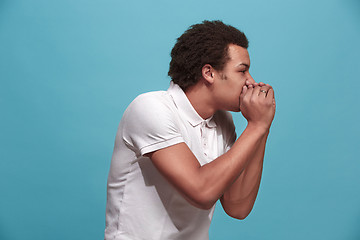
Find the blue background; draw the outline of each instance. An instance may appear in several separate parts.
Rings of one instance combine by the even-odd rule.
[[[272,84],[276,91],[277,111],[268,143],[261,187],[252,213],[243,222],[227,217],[218,203],[210,232],[210,239],[232,239],[275,240],[302,239],[352,240],[360,239],[360,170],[359,145],[360,37],[360,2],[355,0],[304,1],[180,1],[64,0],[60,1],[38,0],[0,0],[0,211],[0,239],[9,240],[38,239],[102,239],[105,223],[106,184],[116,131],[123,112],[132,99],[142,92],[167,89],[170,80],[167,76],[170,52],[176,40],[190,25],[206,19],[211,20],[219,19],[244,31],[250,40],[251,72],[255,80]],[[239,134],[246,123],[240,114],[233,114]]]

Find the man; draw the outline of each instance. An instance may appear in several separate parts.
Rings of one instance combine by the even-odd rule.
[[[216,201],[220,199],[223,208],[229,216],[242,220],[250,213],[256,198],[260,183],[266,141],[275,112],[274,92],[270,85],[255,82],[249,73],[250,61],[247,49],[248,41],[243,33],[233,27],[218,21],[205,21],[202,23],[191,26],[177,41],[171,53],[171,60],[169,74],[172,80],[168,91],[151,92],[138,96],[129,106],[125,112],[118,129],[108,180],[108,197],[107,201],[105,239],[142,239],[146,240],[161,239],[201,240],[208,239],[208,231]],[[228,111],[241,112],[248,122],[247,127],[237,140],[231,115]]]

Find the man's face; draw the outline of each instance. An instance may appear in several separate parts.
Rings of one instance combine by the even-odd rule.
[[[217,77],[214,83],[214,92],[217,104],[218,104],[217,108],[224,110],[238,112],[240,111],[240,95],[243,87],[246,83],[246,81],[253,83],[255,82],[249,73],[250,61],[249,55],[247,49],[244,48],[237,45],[230,44],[228,48],[228,55],[229,59],[226,63],[222,71],[215,72]]]

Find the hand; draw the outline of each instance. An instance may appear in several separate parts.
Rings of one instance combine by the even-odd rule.
[[[249,124],[255,125],[269,129],[273,120],[275,114],[275,110],[276,106],[275,101],[273,88],[268,84],[261,83],[251,83],[247,81],[245,86],[243,87],[242,92],[240,96],[240,109],[243,115],[247,120]]]

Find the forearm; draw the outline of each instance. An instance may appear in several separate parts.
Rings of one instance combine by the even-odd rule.
[[[260,145],[251,158],[248,162],[243,171],[239,177],[225,193],[222,197],[221,200],[225,210],[228,214],[239,218],[243,218],[249,214],[255,202],[260,184],[262,174],[264,154],[265,152],[265,147],[268,134],[266,134],[262,139]]]
[[[242,134],[234,144],[232,148],[226,153],[210,163],[203,166],[199,169],[199,178],[204,185],[201,189],[207,189],[207,195],[212,197],[215,203],[228,189],[235,187],[241,182],[241,191],[236,191],[236,196],[230,196],[237,199],[242,196],[249,195],[255,195],[255,199],[257,194],[250,194],[260,180],[261,176],[261,170],[258,169],[262,167],[262,162],[264,150],[260,151],[259,150],[263,149],[266,141],[268,131],[249,124]],[[242,177],[241,181],[239,181],[239,177]]]

